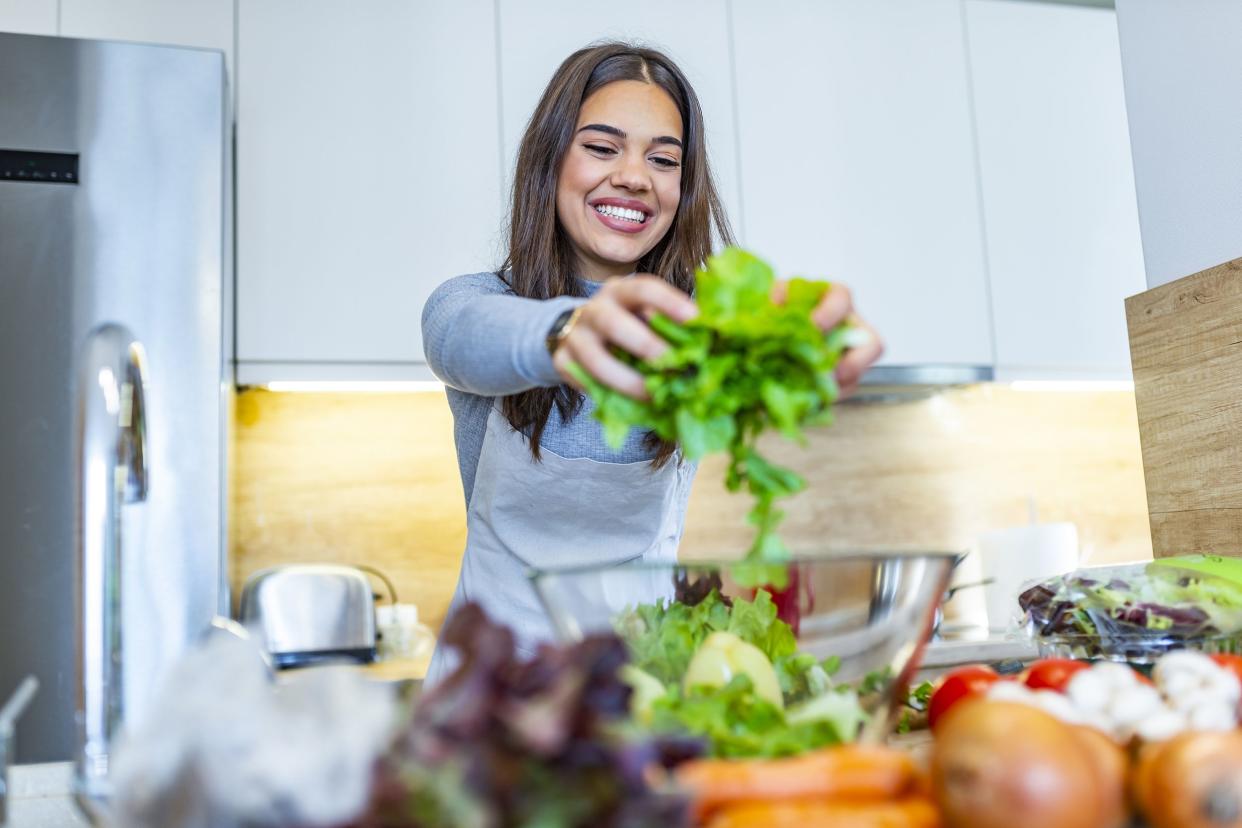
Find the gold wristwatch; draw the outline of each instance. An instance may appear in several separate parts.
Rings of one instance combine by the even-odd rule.
[[[581,304],[563,312],[556,317],[547,334],[545,341],[549,354],[554,354],[571,332],[579,317],[585,304]]]

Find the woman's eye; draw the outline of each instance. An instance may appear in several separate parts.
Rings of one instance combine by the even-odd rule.
[[[671,158],[660,156],[653,156],[650,160],[659,166],[669,169],[674,169],[680,166],[680,162]]]
[[[615,155],[617,151],[613,148],[605,145],[583,144],[584,148],[592,152],[604,155]]]

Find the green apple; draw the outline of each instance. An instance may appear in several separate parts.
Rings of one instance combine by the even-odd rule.
[[[618,672],[618,678],[631,687],[630,711],[635,720],[644,725],[650,724],[652,717],[652,709],[655,701],[665,695],[666,688],[660,681],[649,673],[631,664],[625,664]]]
[[[783,710],[783,699],[777,675],[767,656],[757,647],[730,633],[724,632],[714,632],[706,638],[692,657],[683,679],[683,690],[689,692],[691,688],[698,686],[718,687],[726,685],[736,674],[748,676],[757,695]]]
[[[791,725],[807,724],[820,720],[830,722],[843,742],[850,742],[854,740],[868,717],[862,708],[855,692],[851,690],[844,691],[830,691],[801,704],[790,707],[786,713],[786,720]]]

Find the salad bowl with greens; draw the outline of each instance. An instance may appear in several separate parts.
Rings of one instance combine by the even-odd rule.
[[[712,756],[767,757],[795,755],[833,744],[884,737],[908,698],[908,687],[933,628],[934,616],[956,557],[953,553],[893,551],[793,558],[778,566],[768,562],[693,562],[551,569],[531,573],[533,585],[558,637],[569,643],[600,633],[615,633],[624,642],[629,658],[620,675],[631,688],[630,709],[634,725],[661,734],[683,734],[704,739]]]

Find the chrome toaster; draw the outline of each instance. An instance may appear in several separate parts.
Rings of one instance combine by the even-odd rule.
[[[252,574],[244,584],[240,607],[240,621],[263,643],[276,667],[296,667],[336,660],[374,661],[376,653],[376,628],[372,587],[367,575],[361,570],[350,566],[327,564],[293,564],[269,568]]]

